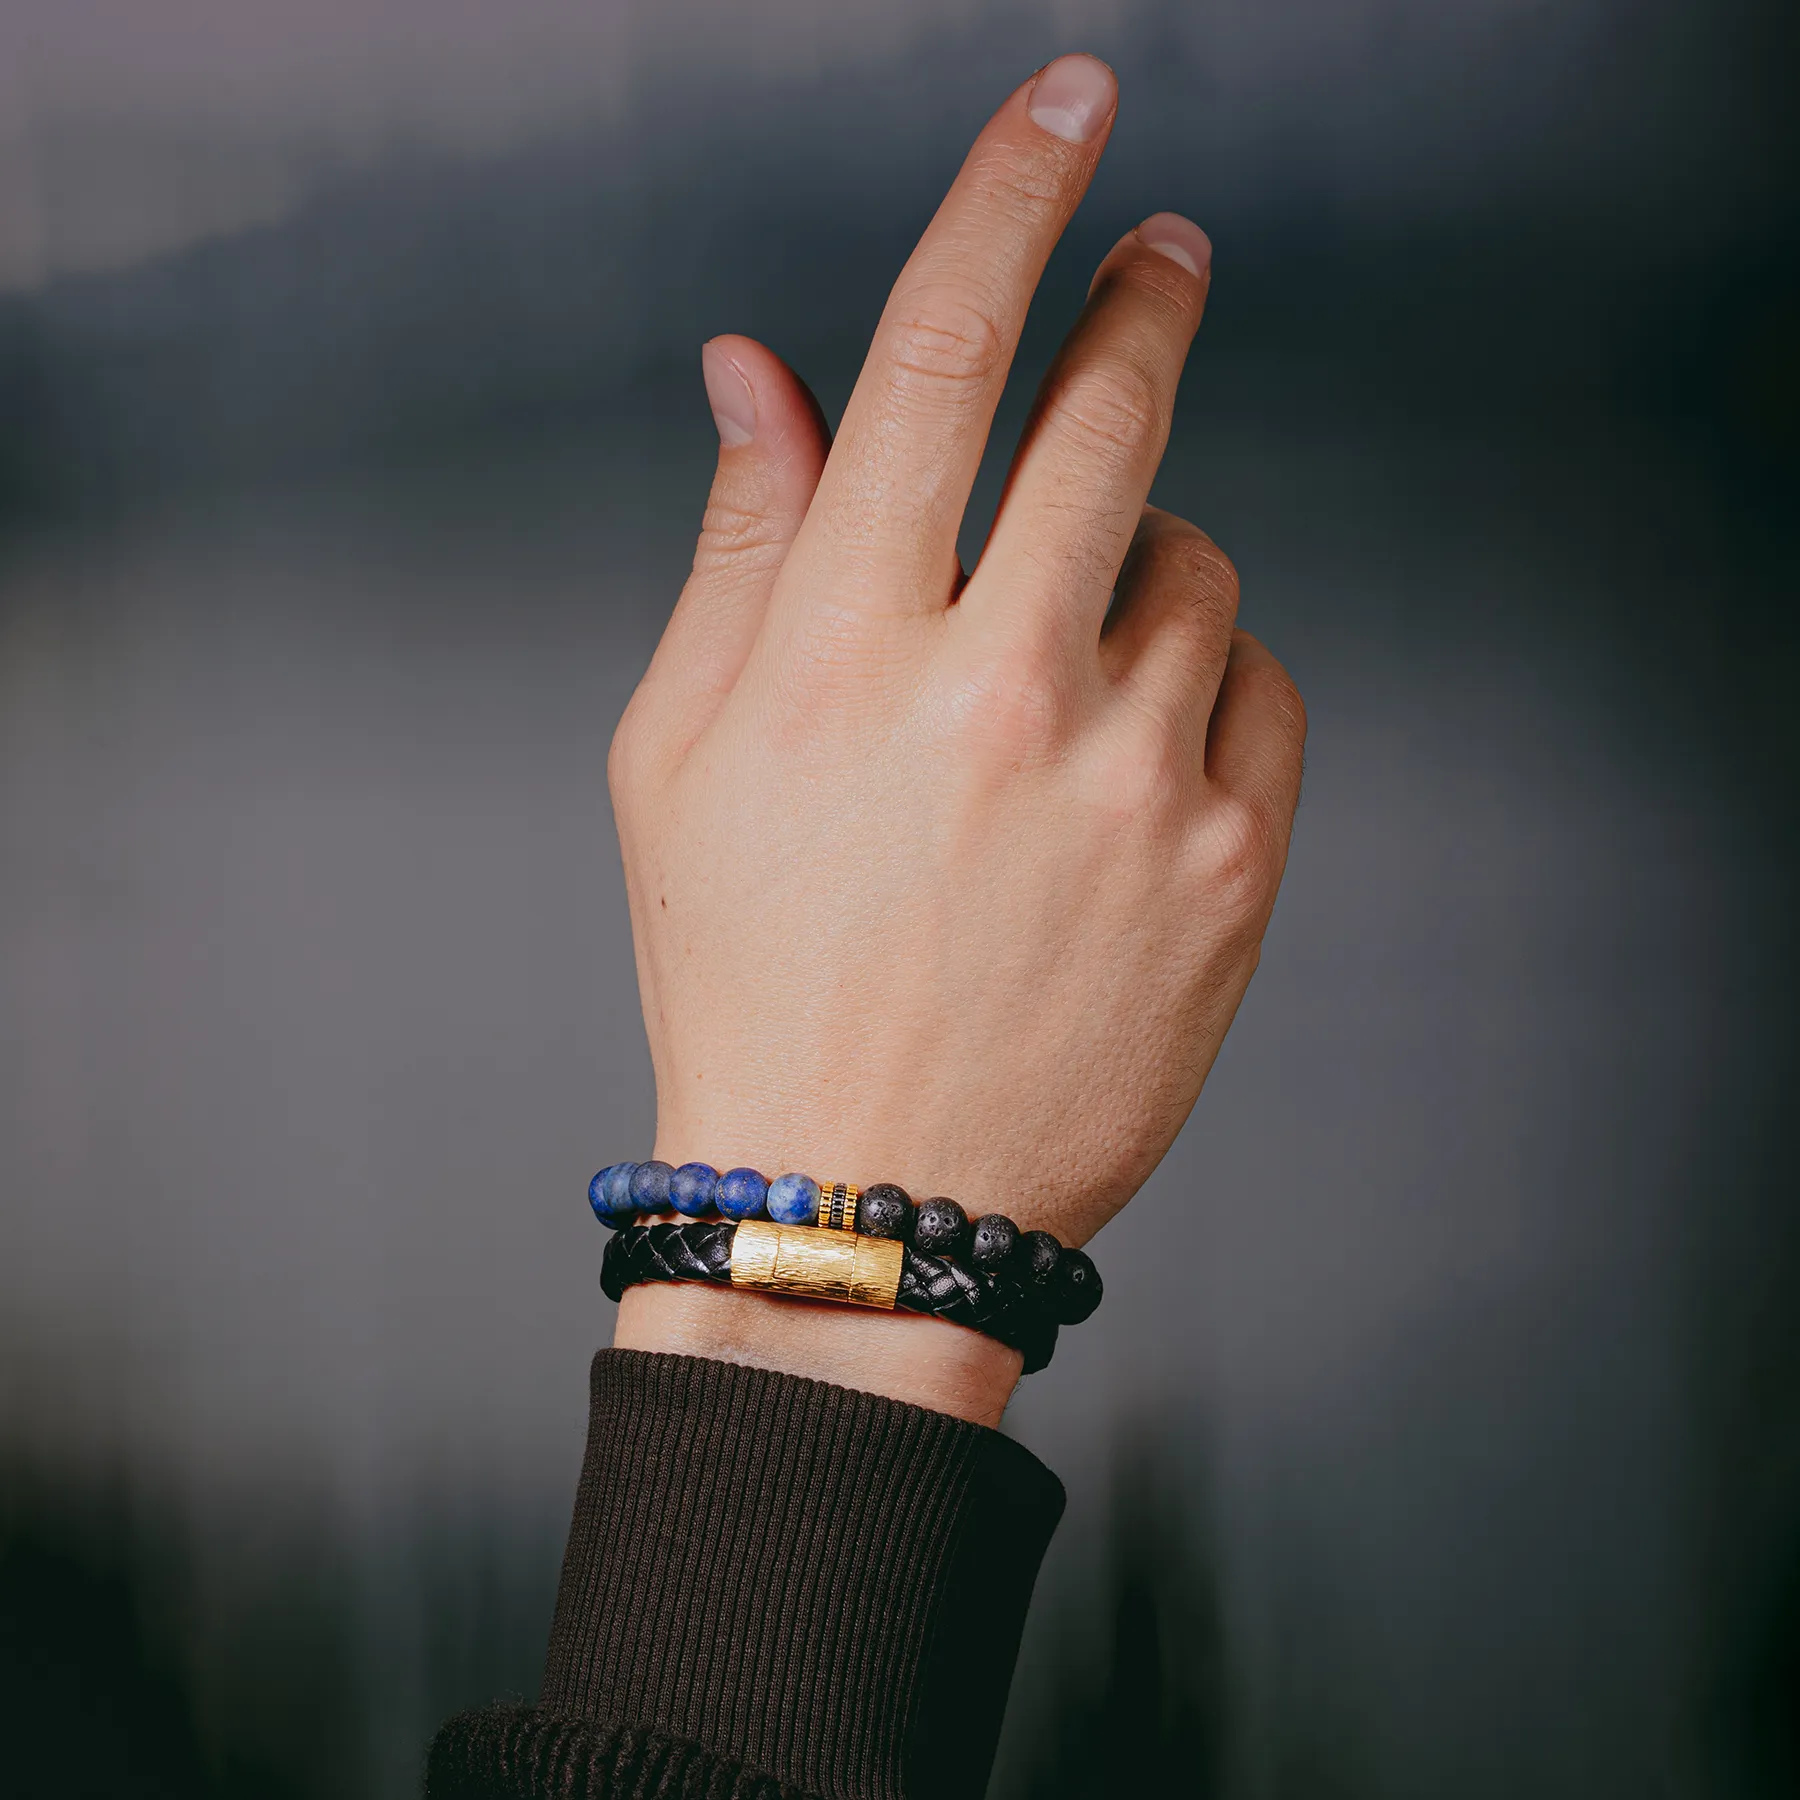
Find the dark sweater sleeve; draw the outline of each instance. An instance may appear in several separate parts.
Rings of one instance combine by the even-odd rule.
[[[1064,1503],[1058,1480],[1022,1447],[988,1428],[855,1390],[698,1358],[603,1350],[592,1361],[590,1426],[539,1705],[495,1708],[451,1720],[431,1747],[428,1800],[777,1800],[976,1800],[985,1790],[1032,1584]]]

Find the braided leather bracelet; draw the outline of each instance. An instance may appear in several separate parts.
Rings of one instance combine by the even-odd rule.
[[[1054,1350],[1059,1327],[1026,1283],[995,1272],[968,1268],[895,1241],[860,1237],[849,1231],[726,1220],[626,1226],[616,1231],[606,1246],[600,1279],[603,1290],[615,1302],[627,1287],[649,1281],[698,1281],[900,1308],[977,1329],[1022,1352],[1026,1374],[1045,1368]],[[871,1246],[891,1268],[892,1292],[852,1294],[858,1246]],[[804,1274],[781,1281],[770,1276],[784,1244],[799,1263],[831,1259],[843,1267],[842,1291],[834,1290],[830,1273]]]

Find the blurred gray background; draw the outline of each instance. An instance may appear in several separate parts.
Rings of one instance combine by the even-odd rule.
[[[1265,962],[1192,1124],[1139,1202],[1097,1240],[1110,1302],[1023,1391],[1007,1423],[1070,1487],[1015,1687],[996,1800],[1121,1792],[1319,1799],[1780,1794],[1800,1786],[1800,1235],[1792,1203],[1796,196],[1788,165],[1794,11],[1744,0],[907,0],[512,0],[0,0],[0,1694],[11,1794],[403,1797],[448,1711],[534,1688],[583,1434],[587,1354],[609,1334],[586,1177],[649,1143],[653,1105],[602,766],[610,732],[681,582],[714,454],[697,346],[724,329],[763,336],[839,410],[887,285],[987,111],[1041,60],[1079,46],[1116,63],[1124,98],[1110,156],[1044,287],[967,533],[974,556],[1029,392],[1107,244],[1150,210],[1186,210],[1216,239],[1214,292],[1157,499],[1206,525],[1242,569],[1246,620],[1297,674],[1313,718],[1307,795]],[[1179,1214],[1198,1274],[1154,1253]]]

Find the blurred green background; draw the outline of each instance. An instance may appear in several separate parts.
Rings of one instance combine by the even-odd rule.
[[[1156,499],[1206,525],[1241,567],[1247,621],[1297,674],[1313,717],[1307,796],[1264,965],[1193,1122],[1142,1199],[1097,1241],[1111,1300],[1008,1415],[1072,1494],[1034,1609],[995,1782],[997,1800],[1123,1792],[1317,1800],[1775,1795],[1800,1789],[1800,1243],[1792,1170],[1797,312],[1791,8],[1729,0],[1132,0],[426,5],[418,0],[0,0],[0,1687],[9,1795],[405,1796],[436,1722],[462,1704],[534,1692],[584,1428],[586,1356],[609,1335],[586,1177],[649,1142],[652,1099],[602,767],[610,732],[682,580],[714,454],[697,346],[726,329],[764,337],[840,409],[887,285],[988,110],[1040,61],[1081,46],[1115,62],[1124,100],[1109,157],[1043,288],[968,528],[973,558],[1030,391],[1106,246],[1151,210],[1188,211],[1216,240],[1214,292]],[[1180,1211],[1200,1272],[1158,1261],[1153,1234]]]

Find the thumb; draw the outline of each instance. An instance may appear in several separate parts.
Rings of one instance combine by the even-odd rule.
[[[727,693],[745,664],[766,609],[771,588],[818,484],[831,440],[821,410],[807,386],[770,350],[746,336],[722,336],[702,346],[702,373],[720,438],[719,460],[690,574],[651,665],[650,681],[683,691],[690,701]],[[692,728],[705,723],[689,711]]]

